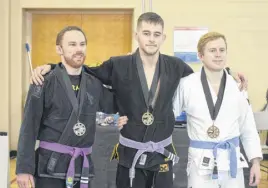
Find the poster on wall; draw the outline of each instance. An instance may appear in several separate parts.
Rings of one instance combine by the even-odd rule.
[[[208,28],[200,27],[175,27],[174,32],[174,36],[173,40],[174,46],[174,56],[175,56],[183,60],[184,62],[189,63],[199,63],[200,61],[198,57],[197,48],[198,41],[202,35],[206,34],[208,32]]]

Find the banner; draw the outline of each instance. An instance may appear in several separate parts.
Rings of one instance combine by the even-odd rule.
[[[198,57],[197,49],[197,45],[200,38],[200,37],[208,32],[208,28],[182,27],[176,27],[174,30],[174,56],[175,56],[183,60],[184,62],[189,63],[199,63],[200,61]]]

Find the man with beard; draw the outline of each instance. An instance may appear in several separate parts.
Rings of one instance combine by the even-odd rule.
[[[100,108],[99,103],[103,95],[103,87],[100,81],[93,76],[85,72],[84,65],[86,54],[87,39],[84,33],[80,28],[73,26],[69,26],[60,31],[57,36],[56,43],[56,50],[61,59],[61,63],[58,64],[55,69],[45,76],[45,80],[42,86],[31,85],[28,94],[24,112],[23,122],[20,131],[18,146],[17,166],[16,167],[17,181],[19,188],[28,188],[30,183],[31,187],[42,188],[68,188],[75,187],[86,188],[90,187],[90,181],[93,176],[93,166],[91,158],[92,147],[94,140],[96,125],[95,123],[97,110],[105,111],[105,106]],[[40,140],[39,146],[35,153],[35,146],[36,140]],[[34,181],[35,176],[36,182]]]
[[[116,182],[117,188],[126,188],[130,187],[137,188],[171,188],[173,183],[173,172],[172,168],[173,164],[179,161],[172,143],[172,134],[175,122],[175,119],[173,114],[172,99],[175,91],[181,78],[193,73],[192,69],[180,59],[159,53],[160,48],[166,37],[163,32],[164,26],[164,21],[158,14],[151,12],[147,12],[140,16],[137,23],[137,29],[135,37],[138,42],[139,47],[134,54],[123,56],[113,57],[106,61],[100,67],[90,68],[86,70],[97,76],[104,84],[112,86],[114,92],[119,114],[124,117],[123,121],[128,122],[120,131],[119,143],[113,152],[119,161],[117,172]],[[42,84],[42,74],[46,74],[51,68],[49,64],[36,69],[32,79],[37,84]]]

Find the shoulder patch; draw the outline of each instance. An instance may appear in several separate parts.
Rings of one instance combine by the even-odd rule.
[[[33,95],[37,97],[38,98],[40,98],[43,90],[43,86],[38,85],[34,85],[33,88]]]

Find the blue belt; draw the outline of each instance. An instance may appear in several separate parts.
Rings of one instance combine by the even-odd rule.
[[[216,160],[217,156],[217,151],[219,148],[222,149],[229,150],[230,156],[230,173],[232,178],[236,178],[237,172],[237,160],[236,147],[240,146],[239,145],[239,137],[237,137],[224,141],[216,143],[217,142],[210,142],[202,141],[190,140],[190,147],[194,148],[205,149],[211,149],[213,150],[214,162],[215,162],[214,167],[212,179],[217,179],[218,177],[217,168],[217,164]]]

